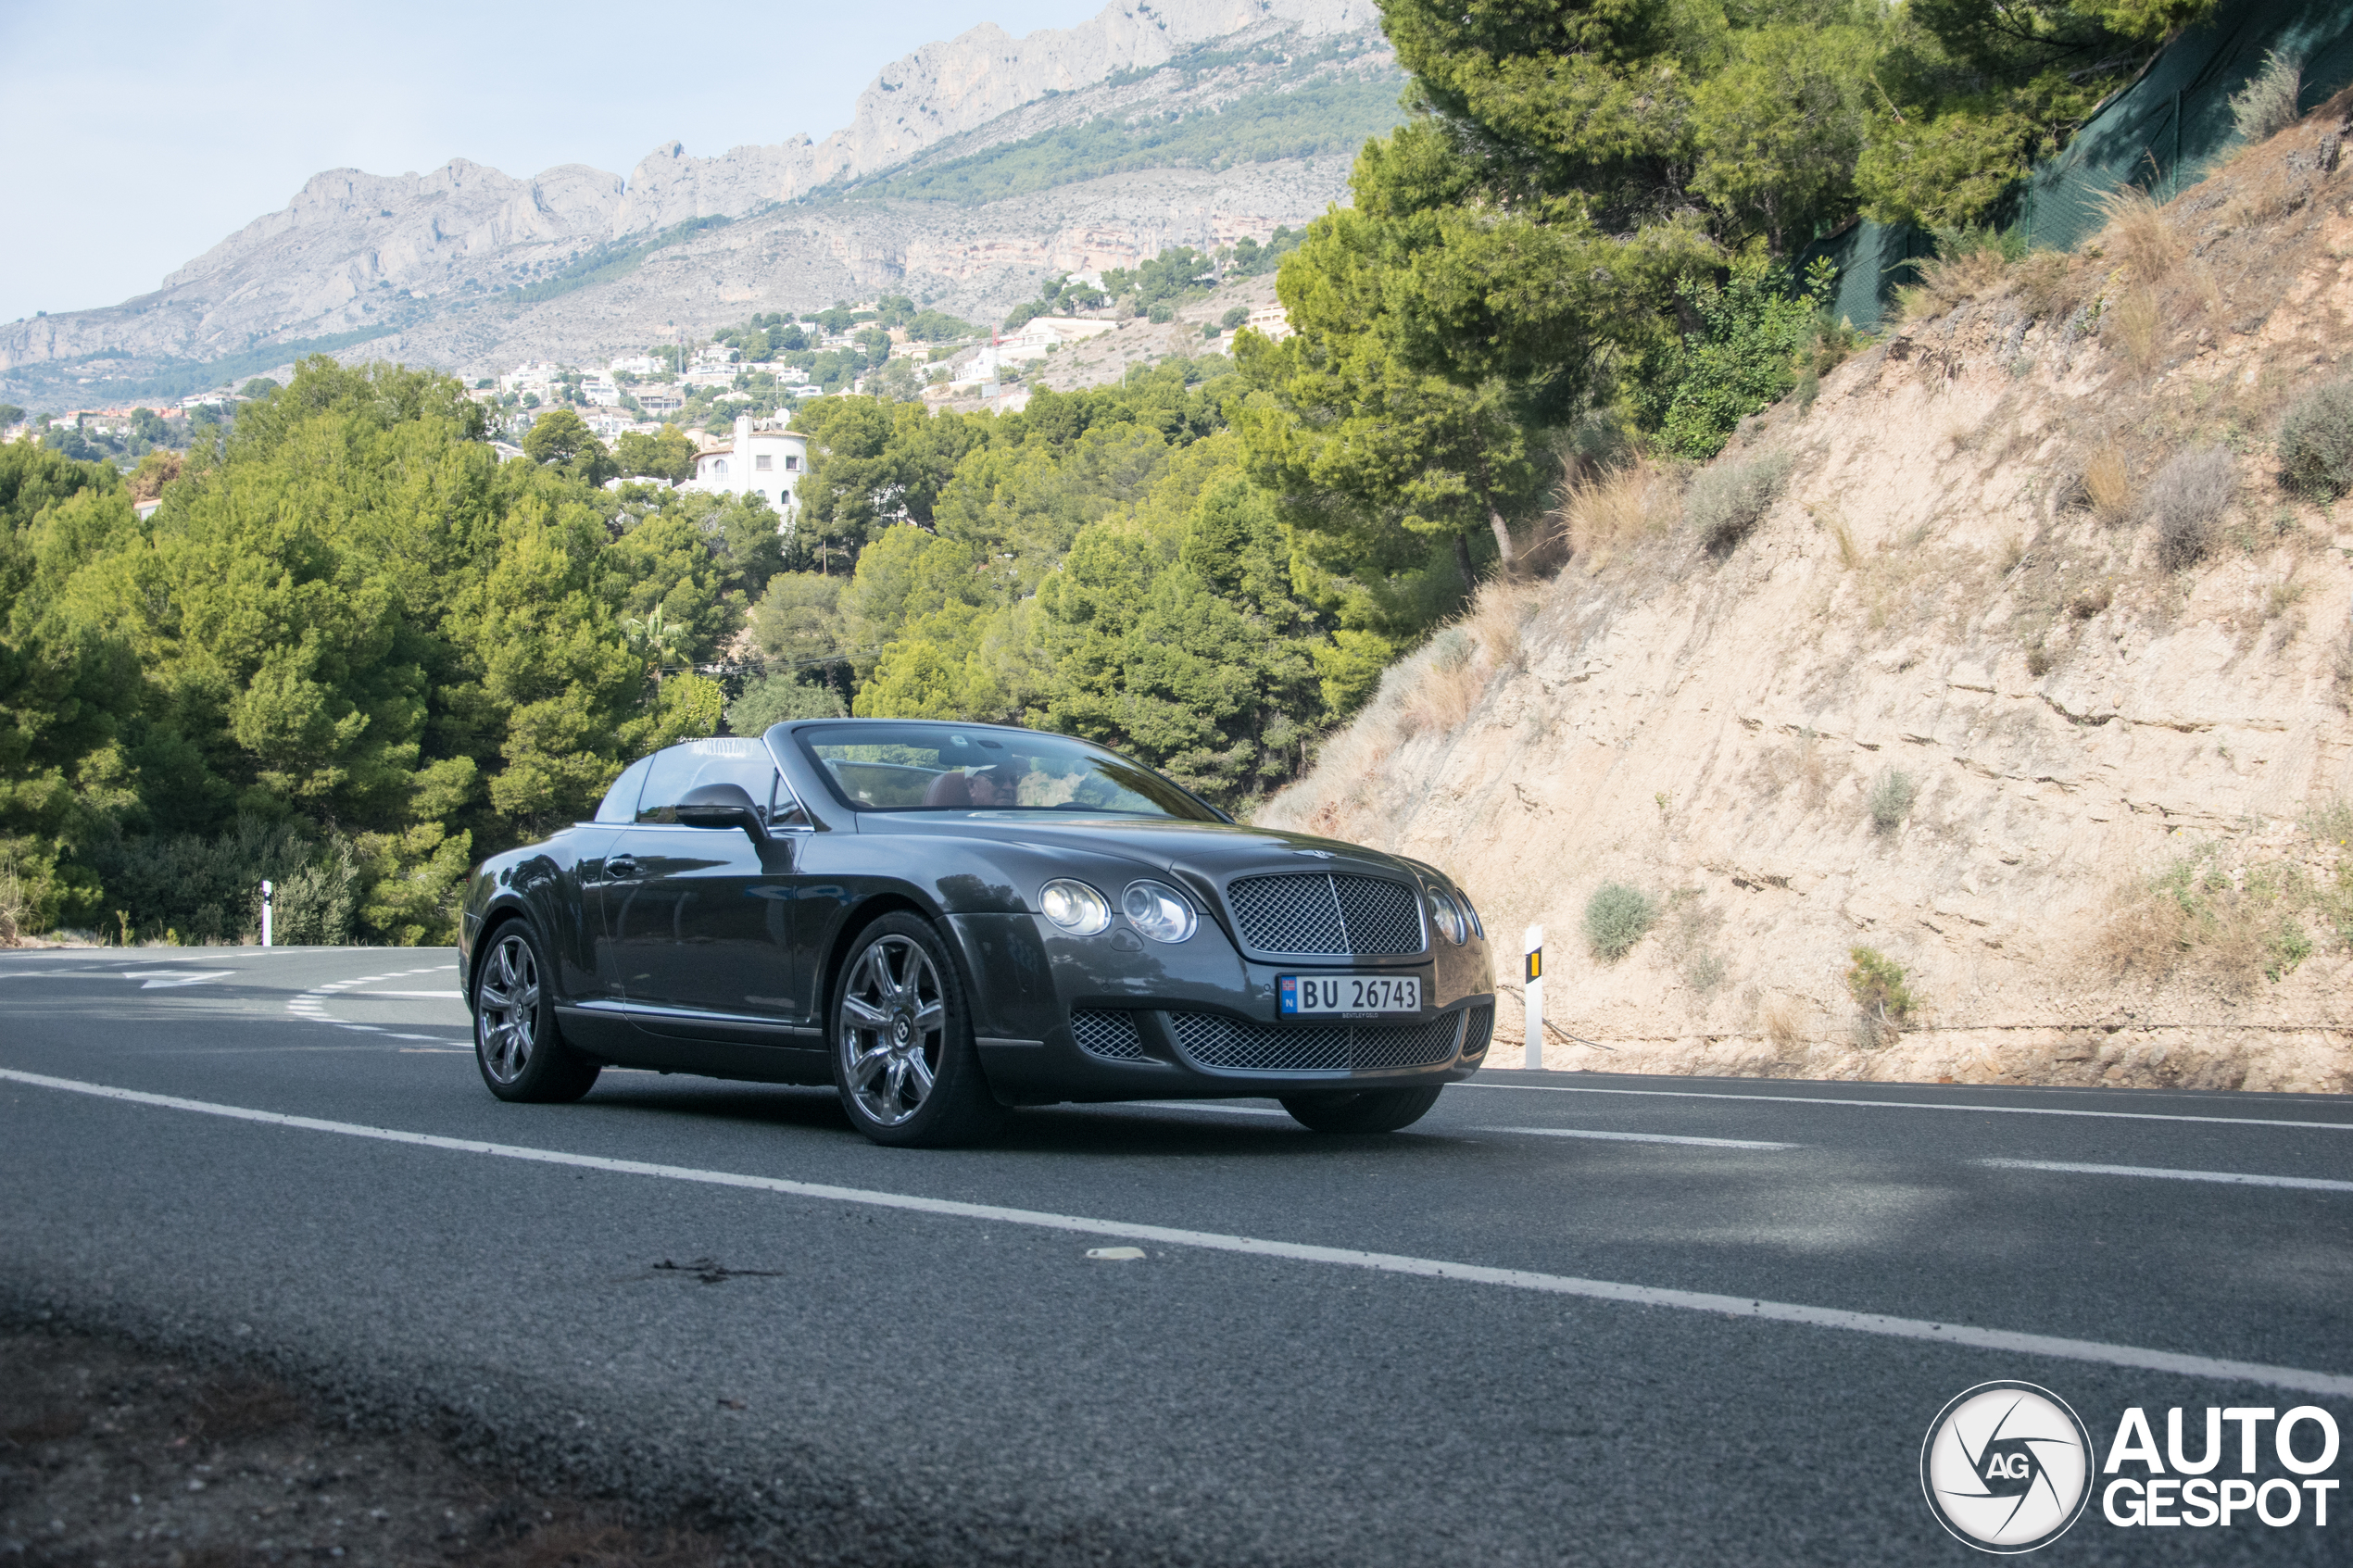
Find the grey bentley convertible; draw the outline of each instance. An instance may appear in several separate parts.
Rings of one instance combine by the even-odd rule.
[[[1493,1019],[1493,977],[1479,918],[1463,894],[1431,866],[1343,843],[1243,826],[1139,762],[1066,736],[1007,727],[914,721],[827,720],[782,722],[760,736],[687,741],[641,759],[623,771],[590,821],[484,861],[469,879],[461,923],[461,959],[480,1069],[492,1094],[508,1100],[575,1100],[609,1064],[764,1082],[835,1085],[851,1123],[882,1144],[940,1145],[985,1136],[1012,1107],[1060,1102],[1273,1096],[1310,1129],[1376,1133],[1408,1125],[1484,1059]]]

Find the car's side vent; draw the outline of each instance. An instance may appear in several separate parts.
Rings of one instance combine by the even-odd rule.
[[[1478,1006],[1469,1010],[1467,1028],[1462,1054],[1466,1060],[1474,1059],[1483,1054],[1488,1048],[1491,1039],[1494,1009],[1491,1006]]]
[[[1072,1012],[1072,1032],[1082,1051],[1105,1060],[1127,1061],[1144,1060],[1146,1056],[1133,1014],[1129,1011],[1082,1010]]]

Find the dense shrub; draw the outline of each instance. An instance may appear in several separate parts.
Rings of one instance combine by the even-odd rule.
[[[2291,407],[2281,424],[2277,444],[2282,481],[2288,488],[2316,501],[2332,502],[2353,488],[2353,380],[2341,380],[2314,389]]]
[[[2235,497],[2237,478],[2235,463],[2228,450],[2216,446],[2186,450],[2167,462],[2152,479],[2145,501],[2147,519],[2158,530],[2159,560],[2169,571],[2188,568],[2206,557],[2213,547],[2221,517]]]
[[[771,725],[789,720],[844,717],[847,710],[837,691],[820,682],[803,681],[787,672],[770,675],[749,685],[739,696],[726,707],[725,714],[729,731],[737,735],[758,735]]]
[[[2298,119],[2297,103],[2301,88],[2301,56],[2269,51],[2264,69],[2228,100],[2237,132],[2248,144],[2265,141]]]
[[[1719,554],[1730,550],[1746,535],[1782,490],[1793,464],[1788,451],[1775,450],[1753,457],[1718,462],[1694,478],[1685,497],[1685,513],[1705,547]]]
[[[1583,929],[1592,954],[1604,962],[1615,962],[1625,956],[1655,924],[1658,917],[1658,907],[1647,895],[1628,884],[1613,882],[1601,884],[1589,899],[1584,911]]]
[[[107,924],[122,923],[129,937],[153,940],[174,932],[185,943],[235,942],[258,935],[260,910],[259,887],[264,879],[273,883],[273,940],[289,945],[335,945],[351,939],[358,909],[359,871],[347,844],[333,839],[322,852],[294,822],[272,822],[241,814],[228,829],[215,834],[182,834],[136,838],[111,835],[82,847],[80,859],[99,876],[106,891]]]
[[[1704,460],[1718,453],[1741,420],[1773,404],[1797,385],[1801,354],[1821,334],[1835,272],[1826,261],[1818,262],[1802,286],[1794,286],[1784,266],[1760,256],[1737,261],[1723,287],[1686,280],[1680,291],[1704,329],[1665,345],[1643,368],[1634,399],[1644,422],[1658,425],[1666,447],[1680,456]]]
[[[1891,767],[1883,771],[1875,778],[1867,794],[1866,805],[1875,830],[1882,834],[1893,832],[1903,821],[1918,796],[1919,783],[1908,773]]]
[[[1898,963],[1870,947],[1857,946],[1850,948],[1850,967],[1844,977],[1850,995],[1858,1007],[1858,1035],[1869,1044],[1882,1043],[1887,1036],[1900,1030],[1918,1003],[1907,986],[1906,972]]]

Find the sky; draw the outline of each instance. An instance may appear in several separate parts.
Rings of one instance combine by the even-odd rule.
[[[0,126],[10,152],[6,210],[12,243],[0,247],[0,320],[114,304],[157,287],[164,276],[257,217],[282,207],[314,172],[348,166],[384,175],[430,170],[459,156],[522,177],[562,163],[585,163],[625,176],[648,152],[674,139],[700,157],[805,133],[819,138],[848,124],[857,96],[883,66],[921,45],[990,20],[1015,35],[1085,20],[1105,0],[891,0],[887,5],[702,0],[691,8],[593,0],[532,6],[426,0],[361,6],[218,0],[200,6],[116,0],[103,7],[0,0]]]

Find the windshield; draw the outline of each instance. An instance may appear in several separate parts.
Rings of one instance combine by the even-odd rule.
[[[1021,731],[871,721],[796,731],[796,740],[823,770],[844,804],[863,811],[963,810],[1113,813],[1200,822],[1221,821],[1212,809],[1149,770],[1076,739]]]

